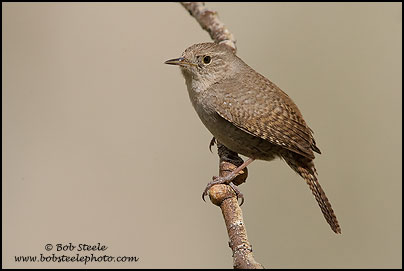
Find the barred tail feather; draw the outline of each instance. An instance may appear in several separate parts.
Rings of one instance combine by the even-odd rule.
[[[300,176],[304,178],[306,182],[309,186],[326,220],[330,226],[332,230],[336,233],[341,233],[341,229],[339,225],[338,221],[330,203],[325,193],[317,179],[316,174],[316,170],[312,161],[306,158],[294,153],[289,152],[283,155],[282,156],[292,169],[294,169]]]
[[[341,233],[341,229],[339,225],[338,221],[330,203],[326,195],[317,179],[314,174],[309,173],[306,169],[298,167],[298,170],[300,175],[304,178],[306,182],[309,186],[326,220],[329,224],[332,230],[336,233]]]

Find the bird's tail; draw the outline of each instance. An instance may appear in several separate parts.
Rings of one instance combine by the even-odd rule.
[[[315,175],[311,173],[306,169],[298,166],[298,173],[304,178],[306,182],[309,186],[326,220],[329,224],[332,230],[336,233],[341,233],[341,229],[335,214],[329,201],[325,193],[317,179]]]
[[[314,165],[311,161],[307,162],[299,161],[299,159],[289,159],[286,157],[284,157],[285,161],[301,176],[305,179],[306,182],[309,186],[326,220],[330,226],[332,230],[336,233],[341,233],[341,229],[339,225],[338,221],[330,203],[325,193],[317,179],[316,175],[316,171]]]

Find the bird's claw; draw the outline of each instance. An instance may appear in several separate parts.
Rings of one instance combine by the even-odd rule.
[[[215,145],[216,141],[215,137],[213,137],[210,142],[209,147],[210,152],[212,152],[212,149],[211,148]]]
[[[202,196],[203,201],[205,201],[205,196],[209,195],[208,194],[209,189],[214,185],[219,184],[226,184],[230,185],[236,194],[238,200],[240,197],[241,199],[240,207],[244,202],[244,197],[243,195],[237,187],[236,185],[231,182],[233,178],[231,179],[224,177],[220,177],[214,176],[212,177],[213,181],[209,182],[205,188],[203,193]]]
[[[244,197],[240,190],[238,188],[235,184],[231,182],[229,185],[232,187],[236,194],[237,198],[238,199],[236,200],[241,199],[240,207],[244,202]]]
[[[212,178],[213,180],[207,184],[202,195],[202,199],[205,201],[204,197],[207,196],[209,190],[213,185],[226,183],[227,185],[228,180],[222,177],[213,176]]]

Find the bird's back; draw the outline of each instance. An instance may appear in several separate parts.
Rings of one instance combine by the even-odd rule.
[[[214,93],[214,97],[212,106],[219,116],[245,132],[281,147],[297,153],[314,160],[313,150],[319,152],[314,140],[311,129],[306,124],[298,108],[289,96],[273,83],[263,76],[257,73],[251,68],[239,59],[242,62],[240,72],[241,76],[232,76],[212,85],[207,93]]]

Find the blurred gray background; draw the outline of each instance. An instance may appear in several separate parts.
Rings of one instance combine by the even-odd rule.
[[[198,118],[190,103],[184,82],[178,68],[162,64],[167,59],[179,57],[185,48],[195,43],[210,41],[209,36],[178,3],[2,3],[2,18],[2,99],[2,155],[3,267],[10,268],[214,268],[232,268],[232,259],[222,215],[218,208],[201,200],[201,193],[218,169],[216,149],[212,155],[207,149],[211,136]],[[208,7],[218,11],[220,18],[237,39],[238,55],[248,64],[282,88],[298,105],[310,127],[322,152],[315,160],[321,183],[333,205],[342,227],[342,235],[335,235],[325,221],[307,185],[281,159],[270,162],[257,161],[250,166],[248,182],[240,187],[247,200],[242,207],[249,238],[257,260],[268,268],[402,268],[402,116],[402,3],[207,3]],[[61,251],[45,251],[45,244],[105,244],[109,249],[94,255],[136,256],[141,259],[136,263],[16,263],[14,256],[62,255]],[[72,257],[77,252],[63,252]]]

